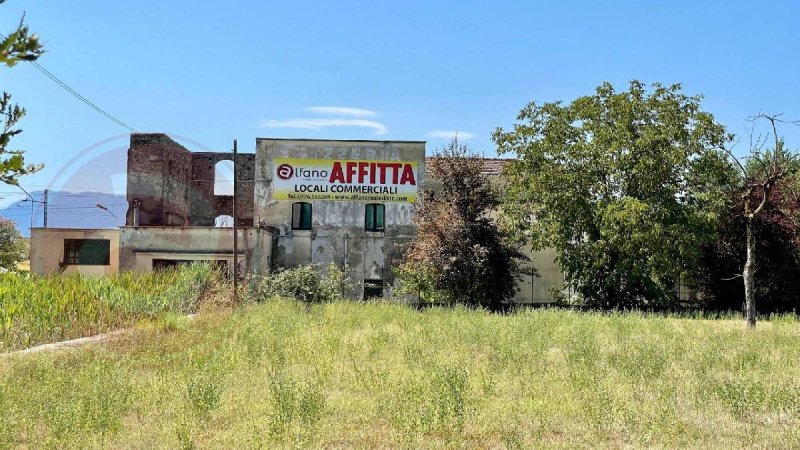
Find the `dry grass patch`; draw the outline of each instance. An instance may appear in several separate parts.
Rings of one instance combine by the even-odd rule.
[[[185,327],[151,327],[99,346],[62,354],[24,356],[0,361],[0,446],[269,448],[304,447],[492,447],[496,448],[567,447],[798,447],[800,442],[800,322],[783,316],[749,332],[739,321],[687,319],[632,314],[608,315],[551,310],[527,310],[504,316],[463,309],[433,309],[422,311],[387,303],[339,303],[312,305],[275,300],[234,310],[209,310]]]

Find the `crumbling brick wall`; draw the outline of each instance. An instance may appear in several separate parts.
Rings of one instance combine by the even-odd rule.
[[[220,161],[233,159],[233,152],[191,152],[164,134],[160,133],[150,134],[137,133],[131,135],[131,144],[128,154],[127,198],[130,206],[126,216],[126,225],[134,225],[134,205],[139,204],[139,226],[213,226],[217,215],[232,215],[232,196],[214,195],[215,175],[215,164]],[[237,208],[238,224],[245,226],[253,225],[253,197],[255,154],[239,154],[237,158],[238,197]]]
[[[204,226],[212,226],[216,217],[220,215],[227,215],[232,216],[233,208],[233,197],[225,195],[214,195],[215,181],[215,168],[217,163],[221,161],[233,161],[233,152],[198,152],[192,154],[192,178],[190,182],[190,215],[193,225]],[[255,154],[237,154],[238,197],[237,204],[237,221],[241,226],[253,226],[253,197]]]

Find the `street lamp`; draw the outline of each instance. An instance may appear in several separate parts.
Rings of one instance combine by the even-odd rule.
[[[112,215],[115,219],[116,218],[118,217],[105,206],[100,203],[97,203],[95,206],[100,209],[105,211]]]

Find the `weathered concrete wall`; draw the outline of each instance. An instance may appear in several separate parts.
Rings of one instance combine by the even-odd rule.
[[[417,161],[416,180],[422,180],[425,169],[425,146],[424,142],[256,139],[255,200],[255,221],[279,229],[274,253],[274,263],[278,268],[313,263],[325,264],[332,263],[348,270],[353,280],[376,279],[384,280],[384,296],[392,296],[389,287],[394,280],[391,269],[395,259],[400,257],[402,246],[411,239],[415,231],[412,221],[413,204],[406,202],[385,202],[385,232],[365,232],[365,201],[309,201],[312,205],[312,230],[291,230],[292,200],[278,200],[272,206],[273,157],[323,159]]]
[[[218,161],[233,160],[233,152],[191,152],[164,134],[146,134],[136,133],[131,135],[131,144],[128,154],[127,198],[130,206],[126,218],[126,225],[134,226],[133,215],[135,200],[140,202],[139,226],[213,226],[216,217],[220,215],[232,215],[232,196],[214,195],[215,175],[215,166]],[[255,160],[255,154],[237,154],[237,176],[239,197],[237,201],[237,223],[244,226],[253,226],[253,195]]]
[[[144,272],[152,270],[154,259],[187,260],[217,260],[232,261],[233,243],[233,235],[232,228],[205,227],[124,227],[120,229],[120,249],[119,266],[121,270]],[[255,273],[263,273],[269,270],[271,262],[273,234],[266,230],[249,227],[238,230],[238,246],[241,253],[239,260],[240,268]]]
[[[95,275],[109,274],[118,272],[119,266],[119,252],[120,234],[118,229],[75,229],[53,228],[32,228],[30,243],[31,243],[30,266],[32,272],[38,275],[44,275],[61,273],[65,274],[76,273]],[[64,244],[64,239],[106,239],[110,241],[110,260],[108,265],[65,265]]]

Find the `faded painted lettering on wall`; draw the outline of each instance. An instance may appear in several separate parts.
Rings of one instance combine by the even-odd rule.
[[[277,200],[318,200],[351,201],[416,202],[417,192],[417,163],[413,161],[343,160],[329,159],[279,158],[274,158],[273,198]]]

